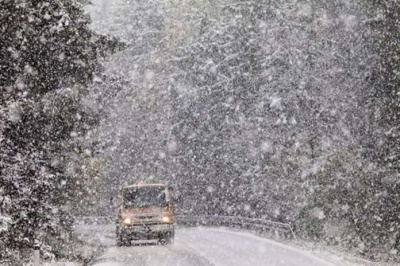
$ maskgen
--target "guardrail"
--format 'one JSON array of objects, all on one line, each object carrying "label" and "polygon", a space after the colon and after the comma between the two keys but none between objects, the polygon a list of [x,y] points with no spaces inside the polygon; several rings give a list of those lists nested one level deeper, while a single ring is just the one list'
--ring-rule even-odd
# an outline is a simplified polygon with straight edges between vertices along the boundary
[{"label": "guardrail", "polygon": [[189,226],[222,226],[234,228],[242,228],[251,230],[268,231],[282,234],[286,237],[293,237],[296,241],[297,239],[293,229],[290,224],[283,223],[271,221],[263,219],[251,218],[232,216],[210,216],[205,215],[201,216],[189,215],[177,215],[176,218],[177,223],[182,225]]},{"label": "guardrail", "polygon": [[[273,232],[279,235],[283,235],[286,237],[293,237],[296,241],[297,239],[293,229],[290,224],[272,221],[264,219],[250,218],[234,216],[228,216],[196,215],[175,215],[176,224],[184,226],[210,226],[219,227],[221,226],[233,228],[239,228],[251,230],[257,230],[263,232]],[[75,223],[77,225],[109,225],[114,223],[115,219],[113,217],[105,216],[86,216],[84,217],[77,217]]]}]

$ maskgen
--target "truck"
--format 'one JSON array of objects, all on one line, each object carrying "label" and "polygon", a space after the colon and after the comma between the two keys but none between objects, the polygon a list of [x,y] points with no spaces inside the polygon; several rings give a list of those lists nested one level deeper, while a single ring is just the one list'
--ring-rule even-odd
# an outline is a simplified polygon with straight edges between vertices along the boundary
[{"label": "truck", "polygon": [[165,245],[173,243],[175,232],[175,228],[173,206],[173,190],[171,186],[164,184],[136,184],[123,187],[119,192],[120,204],[118,211],[116,226],[116,238],[117,246],[125,246],[139,240],[157,240],[157,243]]}]

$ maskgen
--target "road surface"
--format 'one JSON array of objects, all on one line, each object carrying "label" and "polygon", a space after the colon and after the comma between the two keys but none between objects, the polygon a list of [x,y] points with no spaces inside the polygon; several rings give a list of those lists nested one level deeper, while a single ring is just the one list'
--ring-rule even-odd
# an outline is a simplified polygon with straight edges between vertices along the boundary
[{"label": "road surface", "polygon": [[332,264],[324,261],[305,252],[280,244],[276,242],[258,237],[251,234],[221,229],[197,228],[181,229],[177,230],[174,244],[165,246],[154,245],[121,247],[117,247],[111,243],[102,256],[97,259],[93,265],[100,266],[200,266],[298,266],[335,266]]}]

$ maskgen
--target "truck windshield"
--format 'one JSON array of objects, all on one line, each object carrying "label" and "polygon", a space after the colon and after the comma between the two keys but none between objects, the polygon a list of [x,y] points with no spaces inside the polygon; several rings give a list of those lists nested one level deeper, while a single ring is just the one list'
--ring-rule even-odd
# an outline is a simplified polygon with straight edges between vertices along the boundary
[{"label": "truck windshield", "polygon": [[167,205],[166,196],[166,191],[165,187],[136,187],[134,188],[128,188],[124,190],[124,208],[136,208],[157,207],[164,207]]}]

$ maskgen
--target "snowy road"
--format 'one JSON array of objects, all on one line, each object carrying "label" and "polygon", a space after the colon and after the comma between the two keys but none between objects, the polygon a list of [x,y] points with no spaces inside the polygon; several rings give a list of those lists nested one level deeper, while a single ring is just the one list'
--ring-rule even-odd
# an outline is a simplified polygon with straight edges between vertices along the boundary
[{"label": "snowy road", "polygon": [[195,228],[193,229],[183,229],[177,230],[174,244],[167,246],[150,245],[144,246],[122,247],[117,247],[113,246],[109,247],[103,255],[97,259],[94,265],[99,266],[126,266],[130,265],[134,266],[259,266],[263,265],[274,266],[333,266],[333,265],[302,251],[291,248],[273,241],[257,237],[251,234],[218,229]]}]

